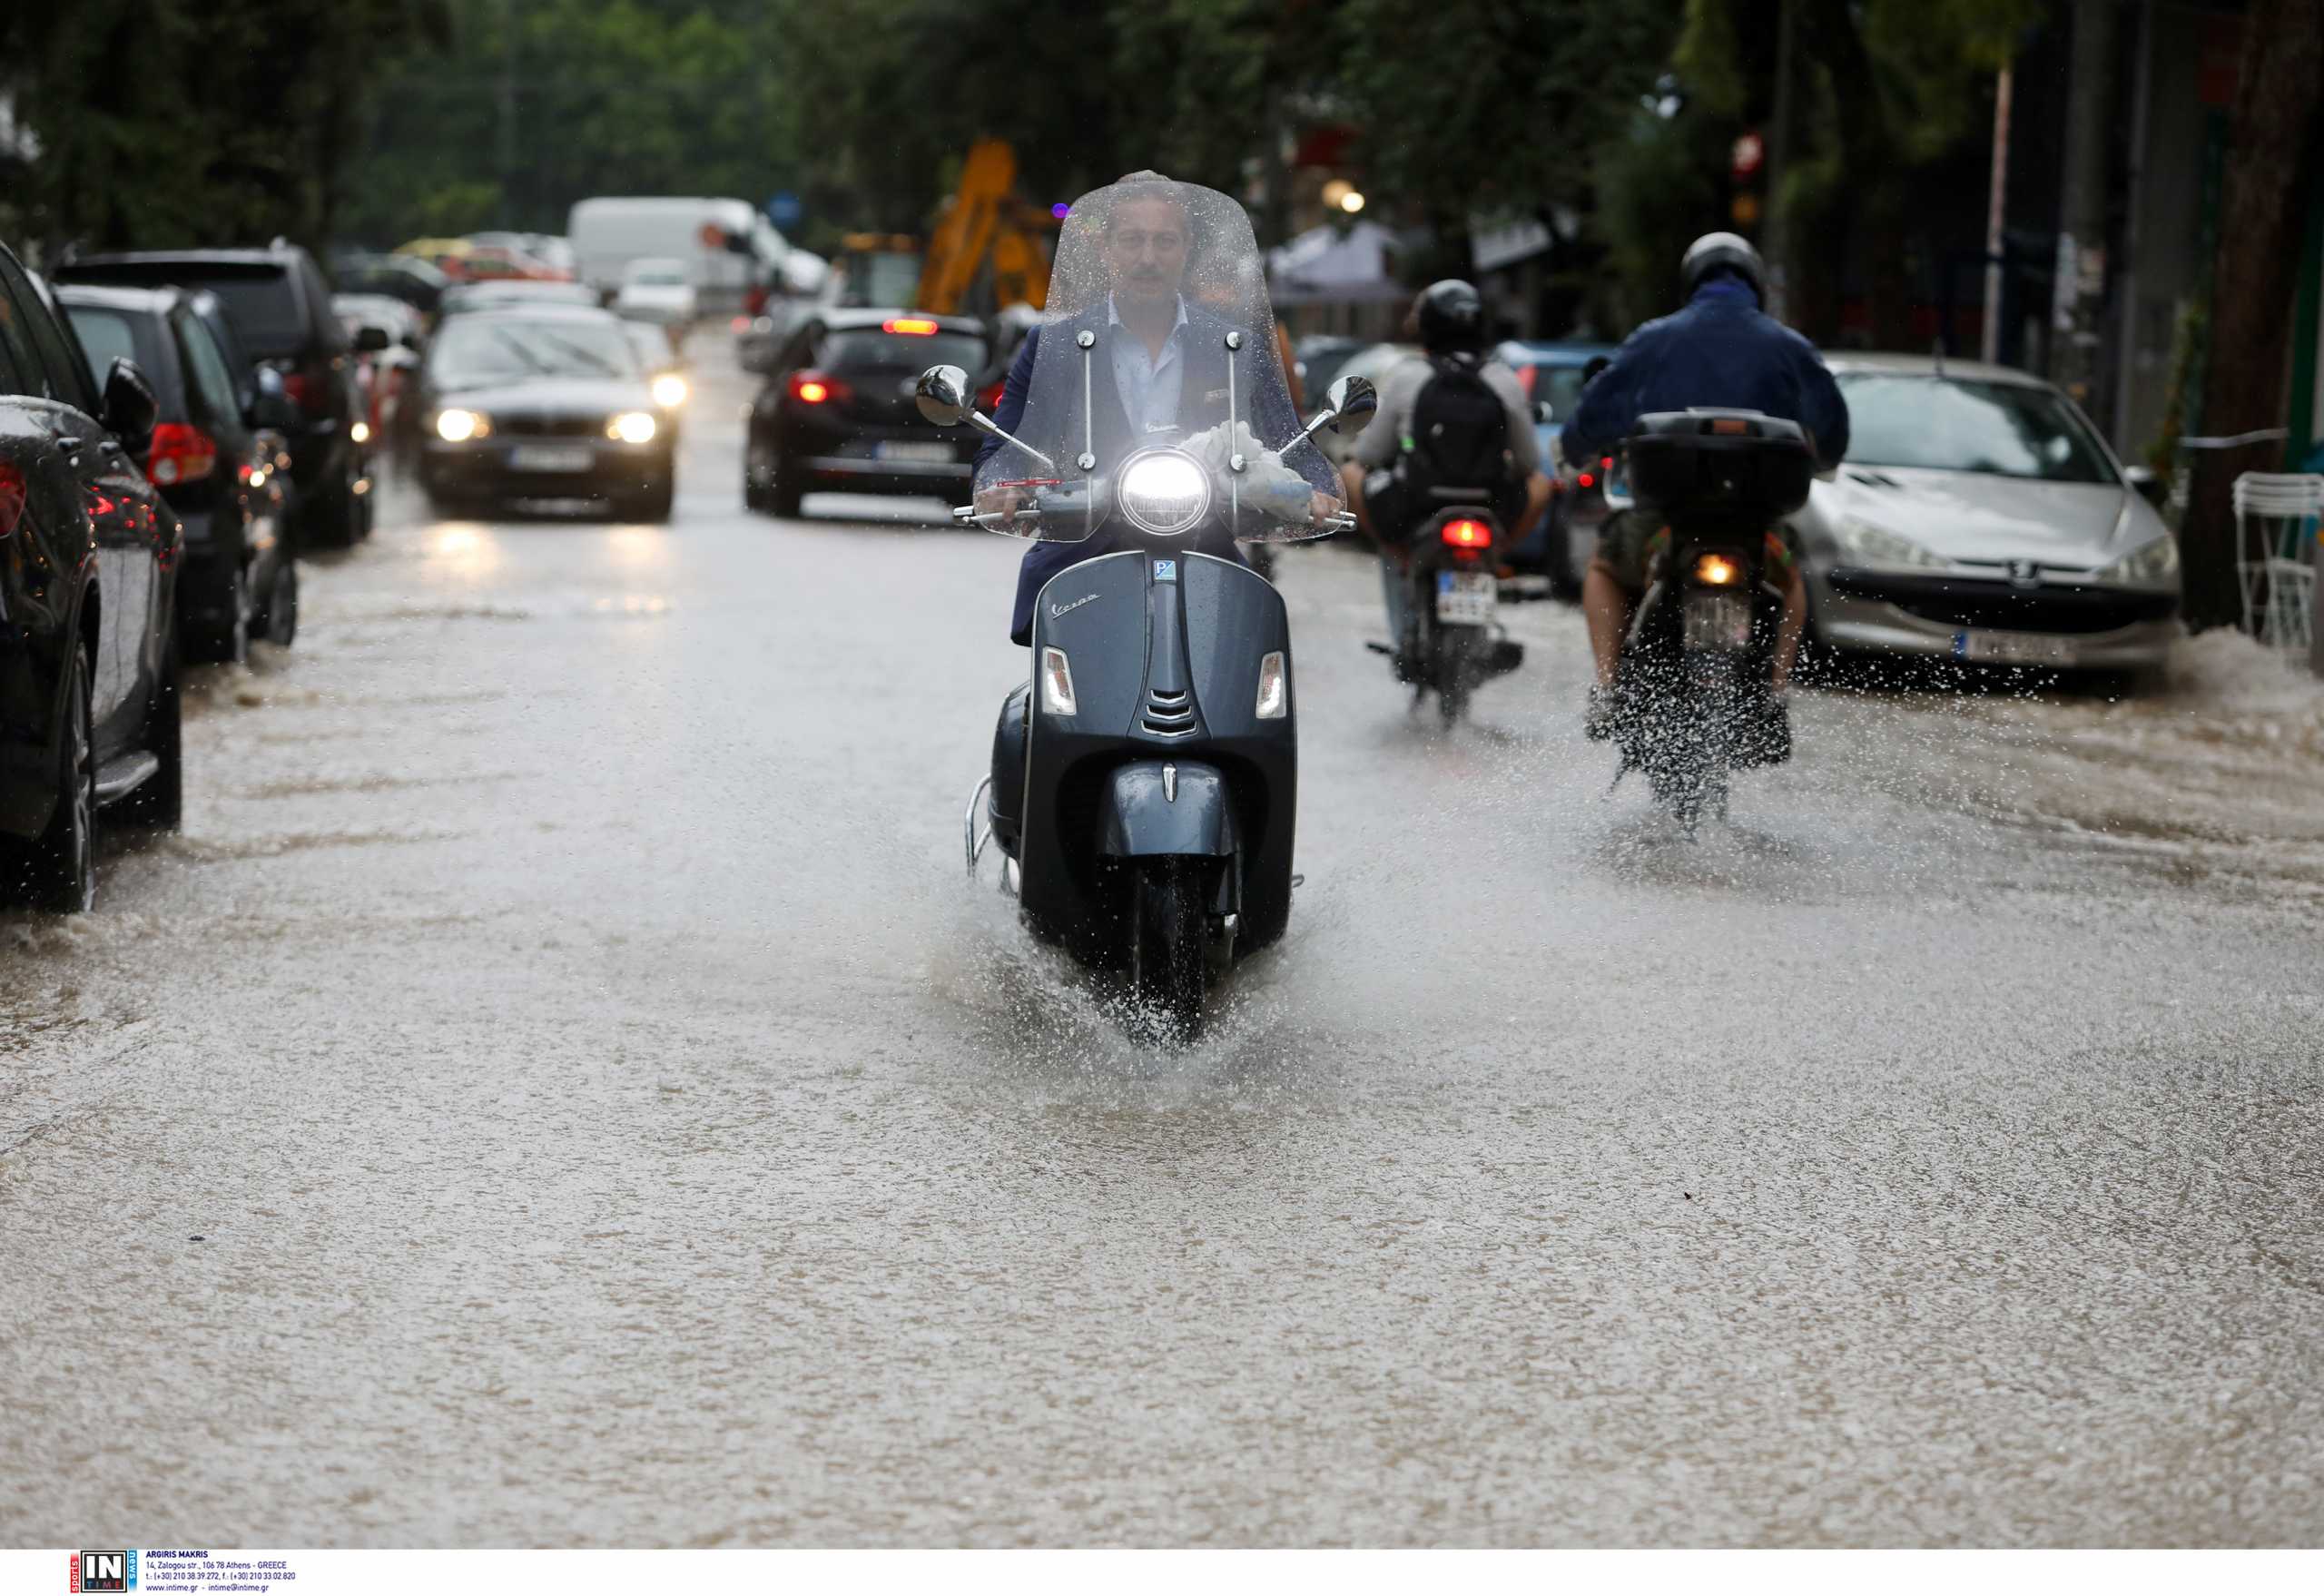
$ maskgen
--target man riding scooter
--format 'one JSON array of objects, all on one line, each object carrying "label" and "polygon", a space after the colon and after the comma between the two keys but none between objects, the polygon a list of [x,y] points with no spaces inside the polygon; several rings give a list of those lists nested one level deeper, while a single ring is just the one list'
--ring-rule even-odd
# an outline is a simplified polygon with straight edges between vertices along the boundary
[{"label": "man riding scooter", "polygon": [[[1686,308],[1636,329],[1604,371],[1588,385],[1559,442],[1567,460],[1615,454],[1643,415],[1698,408],[1749,409],[1797,423],[1806,432],[1820,469],[1829,470],[1844,457],[1849,439],[1849,414],[1837,384],[1807,340],[1761,311],[1766,271],[1757,250],[1739,235],[1718,232],[1702,236],[1685,252],[1679,271]],[[1616,695],[1622,645],[1634,603],[1644,592],[1663,531],[1628,509],[1609,517],[1583,583],[1583,601],[1595,667],[1585,730],[1593,741],[1610,737],[1619,714]],[[1805,589],[1789,552],[1771,527],[1768,534],[1768,571],[1784,584],[1784,610],[1764,706],[1768,746],[1786,758],[1790,745],[1787,693],[1807,612]]]},{"label": "man riding scooter", "polygon": [[[1411,680],[1414,625],[1407,597],[1406,564],[1414,527],[1431,513],[1423,486],[1487,488],[1510,525],[1506,543],[1521,542],[1550,501],[1551,486],[1541,467],[1531,406],[1513,371],[1484,353],[1484,309],[1476,289],[1463,281],[1445,279],[1418,294],[1405,323],[1427,358],[1405,362],[1387,375],[1379,396],[1379,414],[1342,470],[1348,498],[1363,529],[1381,549],[1384,597],[1401,676]],[[1453,402],[1481,387],[1500,401],[1499,416],[1482,397],[1463,408]],[[1482,469],[1461,469],[1441,461],[1490,459]]]}]

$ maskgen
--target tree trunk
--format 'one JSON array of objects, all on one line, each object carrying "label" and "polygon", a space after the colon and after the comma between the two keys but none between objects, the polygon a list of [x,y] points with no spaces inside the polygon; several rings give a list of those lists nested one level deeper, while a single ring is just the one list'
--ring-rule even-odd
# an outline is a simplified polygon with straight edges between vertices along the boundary
[{"label": "tree trunk", "polygon": [[[2283,425],[2293,287],[2299,244],[2299,206],[2319,133],[2319,80],[2324,80],[2324,6],[2312,0],[2256,0],[2247,15],[2212,285],[2212,328],[2201,423],[2206,435],[2227,436]],[[2240,622],[2230,484],[2240,472],[2273,467],[2281,447],[2271,443],[2235,450],[2198,452],[2181,538],[2187,621],[2195,628]]]}]

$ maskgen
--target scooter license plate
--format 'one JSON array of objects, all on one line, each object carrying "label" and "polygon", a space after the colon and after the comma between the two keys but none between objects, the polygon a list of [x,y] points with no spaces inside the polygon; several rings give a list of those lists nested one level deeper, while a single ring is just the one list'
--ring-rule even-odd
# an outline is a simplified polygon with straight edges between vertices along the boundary
[{"label": "scooter license plate", "polygon": [[1741,650],[1749,645],[1753,608],[1748,596],[1738,592],[1694,592],[1688,595],[1683,613],[1685,647],[1690,650]]},{"label": "scooter license plate", "polygon": [[1489,624],[1495,615],[1498,600],[1498,583],[1493,572],[1438,572],[1434,616],[1441,624],[1480,626]]}]

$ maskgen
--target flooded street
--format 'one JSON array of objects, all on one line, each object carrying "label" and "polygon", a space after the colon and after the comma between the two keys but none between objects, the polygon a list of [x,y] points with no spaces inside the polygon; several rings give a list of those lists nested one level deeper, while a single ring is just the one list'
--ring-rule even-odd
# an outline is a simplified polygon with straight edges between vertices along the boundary
[{"label": "flooded street", "polygon": [[991,888],[962,883],[959,818],[1023,656],[1004,637],[1017,547],[876,501],[810,499],[803,522],[743,513],[738,372],[710,341],[670,525],[438,520],[396,483],[369,544],[310,566],[300,641],[190,688],[184,834],[107,857],[94,915],[0,918],[0,1513],[19,1544],[935,1543],[2315,1543],[2324,1520],[2324,691],[2227,636],[2201,639],[2143,696],[1805,693],[1794,764],[1738,782],[1731,825],[1683,843],[1579,730],[1587,653],[1578,613],[1544,604],[1514,614],[1530,658],[1448,743],[1387,679],[1371,565],[1329,546],[1285,555],[1301,694],[1300,890],[1285,943],[1241,970],[1206,1039],[1180,1055],[1138,1049]]}]

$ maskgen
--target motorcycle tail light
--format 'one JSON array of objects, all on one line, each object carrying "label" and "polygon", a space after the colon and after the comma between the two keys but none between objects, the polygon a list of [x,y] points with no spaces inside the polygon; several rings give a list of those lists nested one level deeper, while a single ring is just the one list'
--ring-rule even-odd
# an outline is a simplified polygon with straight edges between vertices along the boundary
[{"label": "motorcycle tail light", "polygon": [[1261,719],[1283,718],[1287,713],[1288,696],[1285,655],[1280,651],[1272,651],[1262,656],[1255,709],[1256,717]]},{"label": "motorcycle tail light", "polygon": [[1489,525],[1480,520],[1462,517],[1445,522],[1441,532],[1442,542],[1449,547],[1460,549],[1482,549],[1490,547],[1493,539],[1492,530]]},{"label": "motorcycle tail light", "polygon": [[1739,581],[1741,573],[1738,564],[1727,556],[1717,553],[1706,553],[1697,557],[1691,576],[1697,585],[1716,587],[1733,586]]},{"label": "motorcycle tail light", "polygon": [[1042,650],[1041,688],[1043,707],[1048,712],[1068,716],[1077,714],[1078,709],[1068,656],[1062,649],[1047,647]]},{"label": "motorcycle tail light", "polygon": [[1583,488],[1590,488],[1595,486],[1596,478],[1593,473],[1587,471],[1583,471],[1578,474],[1578,485]]}]

